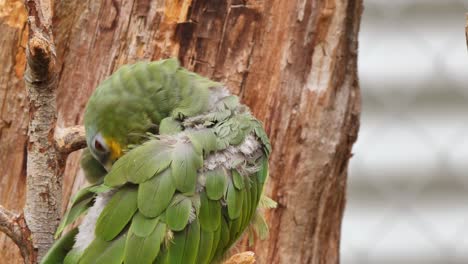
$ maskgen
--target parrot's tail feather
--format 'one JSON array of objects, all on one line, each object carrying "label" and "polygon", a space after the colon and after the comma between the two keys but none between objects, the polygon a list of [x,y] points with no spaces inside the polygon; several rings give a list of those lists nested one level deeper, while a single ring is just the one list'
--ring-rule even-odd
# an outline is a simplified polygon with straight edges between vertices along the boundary
[{"label": "parrot's tail feather", "polygon": [[78,232],[78,228],[74,228],[64,235],[54,243],[52,247],[48,252],[43,258],[41,261],[41,264],[52,264],[63,263],[63,261],[68,253],[73,247],[75,242],[75,238]]}]

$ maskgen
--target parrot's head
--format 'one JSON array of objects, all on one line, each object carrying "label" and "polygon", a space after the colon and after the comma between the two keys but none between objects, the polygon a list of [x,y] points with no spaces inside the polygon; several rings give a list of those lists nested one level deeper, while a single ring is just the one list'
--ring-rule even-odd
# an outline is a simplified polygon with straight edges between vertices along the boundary
[{"label": "parrot's head", "polygon": [[93,156],[105,167],[108,172],[115,161],[122,155],[123,151],[123,145],[120,141],[115,139],[115,137],[109,136],[104,136],[100,131],[95,133],[87,133],[87,144]]},{"label": "parrot's head", "polygon": [[111,77],[99,85],[88,101],[85,112],[84,120],[87,144],[93,156],[109,171],[113,163],[123,155],[129,144],[139,144],[145,134],[153,126],[153,121],[149,118],[144,105],[145,99],[132,91],[131,87],[127,87],[113,80],[115,73]]}]

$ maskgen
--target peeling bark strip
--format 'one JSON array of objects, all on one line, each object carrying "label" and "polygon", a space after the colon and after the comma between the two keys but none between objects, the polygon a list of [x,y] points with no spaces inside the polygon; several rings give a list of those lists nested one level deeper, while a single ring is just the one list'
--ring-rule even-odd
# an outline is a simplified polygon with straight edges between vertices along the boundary
[{"label": "peeling bark strip", "polygon": [[61,155],[55,147],[54,132],[56,121],[56,100],[57,74],[55,68],[56,63],[51,24],[51,7],[49,1],[29,0],[25,2],[28,10],[29,34],[29,39],[27,47],[27,66],[24,78],[26,83],[30,103],[29,108],[29,137],[28,144],[25,218],[32,235],[32,242],[37,254],[39,261],[54,242],[54,233],[60,219],[62,190],[62,176],[64,165]]}]

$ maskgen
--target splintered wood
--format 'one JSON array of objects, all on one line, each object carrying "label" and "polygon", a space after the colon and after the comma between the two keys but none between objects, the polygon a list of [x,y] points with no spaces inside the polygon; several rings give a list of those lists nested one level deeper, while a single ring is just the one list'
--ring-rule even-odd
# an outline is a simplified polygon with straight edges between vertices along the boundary
[{"label": "splintered wood", "polygon": [[248,252],[244,252],[237,254],[236,254],[229,258],[224,264],[251,264],[255,263],[255,255],[253,252],[247,251]]}]

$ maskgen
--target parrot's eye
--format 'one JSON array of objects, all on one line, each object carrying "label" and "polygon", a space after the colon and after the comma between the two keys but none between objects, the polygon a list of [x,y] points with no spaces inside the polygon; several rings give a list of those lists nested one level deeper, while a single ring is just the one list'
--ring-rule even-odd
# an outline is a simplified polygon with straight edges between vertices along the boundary
[{"label": "parrot's eye", "polygon": [[105,153],[109,152],[109,147],[108,149],[107,145],[100,134],[98,134],[94,139],[93,146],[95,150],[101,153]]},{"label": "parrot's eye", "polygon": [[100,152],[105,152],[105,149],[103,145],[97,140],[95,140],[94,145],[95,149],[99,151]]}]

